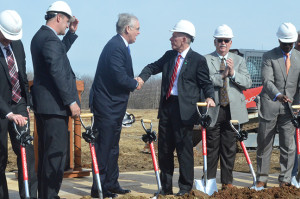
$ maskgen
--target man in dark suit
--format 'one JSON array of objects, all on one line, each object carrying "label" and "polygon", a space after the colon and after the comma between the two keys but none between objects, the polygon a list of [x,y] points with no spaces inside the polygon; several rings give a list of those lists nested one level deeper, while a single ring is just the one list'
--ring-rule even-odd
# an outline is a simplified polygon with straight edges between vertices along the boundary
[{"label": "man in dark suit", "polygon": [[291,122],[292,116],[291,103],[299,104],[299,100],[296,96],[300,89],[300,55],[299,51],[293,48],[294,44],[297,40],[298,36],[295,26],[290,23],[283,23],[278,27],[277,35],[279,42],[279,46],[263,54],[262,71],[262,78],[263,88],[259,96],[260,96],[258,105],[259,125],[257,139],[257,182],[255,188],[257,191],[263,189],[267,184],[273,143],[276,132],[279,131],[280,159],[280,165],[281,171],[278,178],[281,187],[286,186],[290,186],[292,170],[295,158],[295,139],[294,141],[295,128]]},{"label": "man in dark suit", "polygon": [[180,168],[179,186],[180,190],[176,196],[181,196],[188,192],[192,189],[194,177],[193,140],[192,139],[192,129],[198,118],[198,114],[196,108],[196,104],[200,99],[201,90],[203,90],[208,106],[215,106],[214,99],[214,92],[212,83],[209,79],[209,72],[205,58],[191,49],[189,44],[194,40],[195,34],[195,30],[194,26],[190,21],[182,20],[177,23],[172,31],[173,35],[170,39],[173,50],[167,51],[160,59],[153,63],[148,65],[144,68],[139,76],[139,81],[147,81],[150,76],[155,74],[162,73],[161,96],[158,114],[159,122],[158,153],[159,164],[161,171],[162,195],[173,194],[172,187],[172,178],[174,170],[174,151],[176,148]]},{"label": "man in dark suit", "polygon": [[[8,194],[8,190],[5,172],[8,157],[7,140],[8,139],[7,132],[9,132],[11,141],[12,147],[17,157],[18,174],[19,192],[20,198],[25,198],[25,192],[23,180],[23,175],[20,148],[20,142],[16,139],[17,135],[14,129],[13,122],[20,126],[24,126],[29,120],[30,97],[28,89],[28,82],[26,72],[26,65],[24,48],[21,41],[22,33],[22,20],[16,11],[12,10],[6,10],[0,13],[0,81],[0,142],[0,198],[9,198]],[[27,164],[28,162],[29,187],[29,191],[31,198],[37,198],[37,179],[34,167],[34,152],[32,144],[31,145],[26,146]],[[28,134],[30,131],[28,127]]]},{"label": "man in dark suit", "polygon": [[[115,197],[119,194],[125,194],[130,192],[130,190],[122,189],[118,182],[119,172],[118,164],[120,135],[122,126],[122,121],[125,114],[129,96],[129,93],[140,88],[139,83],[135,80],[132,66],[132,62],[129,48],[129,44],[134,43],[139,32],[140,25],[137,17],[126,13],[124,14],[120,14],[116,27],[118,34],[109,41],[104,48],[100,56],[95,76],[90,95],[90,101],[91,109],[95,117],[95,121],[94,125],[98,132],[95,143],[96,153],[99,160],[99,168],[104,197]],[[98,197],[96,180],[94,177],[91,193],[91,197]]]},{"label": "man in dark suit", "polygon": [[[67,56],[67,52],[77,37],[76,32],[78,24],[78,20],[72,16],[70,7],[64,1],[56,1],[48,9],[45,18],[47,20],[46,25],[43,25],[34,36],[31,42],[31,51],[34,69],[34,78],[32,92],[34,109],[37,123],[39,160],[38,168],[39,196],[44,199],[49,198],[59,198],[58,194],[62,181],[66,158],[68,138],[68,116],[76,117],[80,115],[79,101],[76,86],[76,79]],[[70,29],[61,41],[57,35],[64,35],[67,28]]]}]

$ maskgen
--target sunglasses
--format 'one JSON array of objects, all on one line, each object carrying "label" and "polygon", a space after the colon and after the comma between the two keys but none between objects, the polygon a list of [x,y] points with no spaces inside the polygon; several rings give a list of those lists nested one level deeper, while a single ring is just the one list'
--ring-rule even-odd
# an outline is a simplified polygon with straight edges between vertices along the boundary
[{"label": "sunglasses", "polygon": [[228,39],[217,39],[218,43],[222,43],[224,41],[226,43],[228,43],[232,40]]}]

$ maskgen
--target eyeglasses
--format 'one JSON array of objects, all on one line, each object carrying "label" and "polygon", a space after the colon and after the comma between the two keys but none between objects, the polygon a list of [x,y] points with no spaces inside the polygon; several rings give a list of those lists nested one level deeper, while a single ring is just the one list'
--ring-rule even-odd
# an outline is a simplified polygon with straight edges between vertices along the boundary
[{"label": "eyeglasses", "polygon": [[224,41],[226,43],[228,43],[232,40],[228,39],[217,39],[218,43],[222,43]]}]

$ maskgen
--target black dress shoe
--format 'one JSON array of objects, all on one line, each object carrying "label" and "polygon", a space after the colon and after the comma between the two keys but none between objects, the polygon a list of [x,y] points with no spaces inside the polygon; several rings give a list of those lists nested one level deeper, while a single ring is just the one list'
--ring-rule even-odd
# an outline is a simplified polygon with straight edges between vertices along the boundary
[{"label": "black dress shoe", "polygon": [[[112,193],[108,191],[101,193],[103,194],[103,198],[116,198],[118,195],[114,193]],[[91,191],[91,197],[94,198],[99,198],[99,193],[96,191]]]},{"label": "black dress shoe", "polygon": [[131,190],[127,189],[122,189],[120,186],[119,188],[114,189],[110,189],[108,190],[112,193],[121,194],[126,194],[131,192]]},{"label": "black dress shoe", "polygon": [[184,190],[180,190],[176,195],[177,196],[182,196],[186,194],[189,194],[189,191]]},{"label": "black dress shoe", "polygon": [[[159,194],[164,195],[164,196],[167,195],[173,195],[173,191],[170,190],[168,191],[161,190]],[[156,194],[155,193],[155,195],[156,195]]]}]

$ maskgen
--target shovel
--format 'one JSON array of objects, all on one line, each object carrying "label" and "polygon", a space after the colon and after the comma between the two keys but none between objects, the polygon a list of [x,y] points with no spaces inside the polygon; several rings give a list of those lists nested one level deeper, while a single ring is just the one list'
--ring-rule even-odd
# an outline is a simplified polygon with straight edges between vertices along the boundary
[{"label": "shovel", "polygon": [[230,124],[232,128],[236,133],[237,134],[237,138],[240,142],[240,144],[242,148],[248,164],[253,178],[253,184],[251,188],[251,189],[260,190],[260,188],[257,188],[256,185],[256,175],[251,162],[250,157],[248,153],[245,145],[244,142],[248,137],[248,133],[247,132],[243,130],[241,132],[239,121],[237,120],[230,120]]},{"label": "shovel", "polygon": [[[146,143],[149,143],[149,146],[151,153],[153,164],[154,170],[155,172],[158,189],[158,190],[154,195],[153,199],[156,199],[160,193],[162,188],[159,174],[159,170],[156,158],[154,146],[153,141],[156,141],[157,139],[156,132],[154,131],[152,131],[152,124],[151,120],[146,119],[142,119],[141,122],[141,123],[143,127],[146,132],[147,133],[142,136],[142,140]],[[145,125],[147,122],[150,126],[151,127],[147,129]]]},{"label": "shovel", "polygon": [[[87,143],[89,143],[92,160],[92,161],[94,172],[95,177],[97,182],[97,186],[99,197],[101,199],[103,199],[102,187],[101,186],[100,178],[98,166],[95,149],[94,143],[95,139],[95,135],[96,129],[93,129],[94,120],[93,113],[86,113],[80,115],[80,120],[82,125],[86,131],[87,132],[82,133],[82,137],[84,138]],[[92,118],[92,122],[91,126],[85,126],[82,120],[82,118]]]},{"label": "shovel", "polygon": [[30,134],[27,133],[28,129],[28,122],[27,122],[25,127],[22,128],[16,125],[16,123],[12,123],[14,124],[14,128],[17,134],[17,139],[20,143],[21,157],[22,162],[23,176],[25,192],[25,197],[26,199],[30,199],[29,189],[28,180],[28,171],[26,155],[26,151],[25,149],[27,145],[30,145],[33,138]]},{"label": "shovel", "polygon": [[196,105],[197,110],[200,117],[200,121],[202,134],[202,148],[204,164],[203,167],[203,172],[204,174],[202,179],[200,180],[195,179],[195,185],[196,189],[205,193],[211,196],[214,192],[218,192],[216,181],[216,179],[207,179],[207,155],[206,136],[206,128],[210,125],[211,121],[211,119],[209,115],[207,115],[208,109],[207,110],[205,114],[201,114],[199,110],[200,105],[202,107],[208,106],[206,102],[198,102]]},{"label": "shovel", "polygon": [[[293,176],[291,182],[291,184],[298,188],[300,188],[300,183],[299,179],[300,175],[299,171],[300,161],[300,116],[293,113],[292,115],[293,115],[292,123],[293,123],[296,129],[296,134],[297,150],[298,172],[298,173],[297,177]],[[294,105],[293,104],[292,109],[296,109],[298,112],[300,109],[300,105]]]}]

